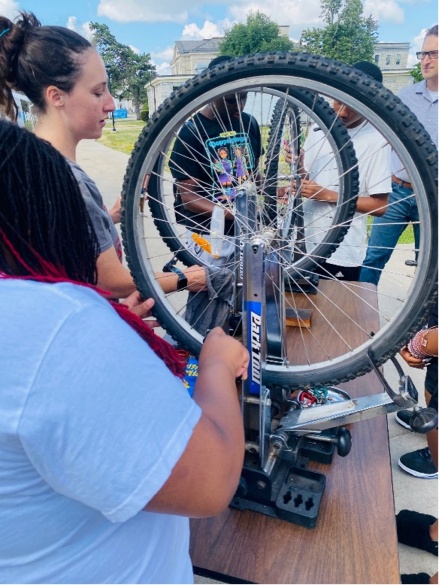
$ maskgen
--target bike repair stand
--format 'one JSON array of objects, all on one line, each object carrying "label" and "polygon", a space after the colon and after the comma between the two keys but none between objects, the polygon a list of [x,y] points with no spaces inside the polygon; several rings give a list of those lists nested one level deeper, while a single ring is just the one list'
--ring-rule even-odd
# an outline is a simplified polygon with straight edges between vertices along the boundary
[{"label": "bike repair stand", "polygon": [[242,384],[242,409],[244,422],[246,447],[245,460],[239,485],[230,507],[241,510],[251,510],[310,528],[315,527],[325,486],[325,475],[305,469],[311,459],[330,464],[335,446],[340,456],[347,456],[351,447],[351,434],[342,425],[411,407],[414,409],[413,428],[419,432],[426,432],[437,425],[437,413],[432,409],[421,409],[417,404],[417,392],[410,378],[404,374],[396,359],[392,360],[399,373],[399,392],[394,392],[375,363],[373,354],[369,355],[372,366],[384,386],[385,392],[371,396],[345,400],[310,408],[298,408],[297,402],[292,399],[292,388],[265,385],[264,375],[266,363],[284,364],[286,359],[283,354],[284,322],[278,315],[284,315],[284,295],[282,268],[276,251],[269,252],[276,244],[270,231],[253,237],[255,218],[249,218],[249,211],[256,208],[247,200],[254,195],[243,192],[243,201],[237,201],[237,209],[245,212],[239,219],[241,228],[240,272],[243,276],[243,341],[251,355],[247,379]]}]

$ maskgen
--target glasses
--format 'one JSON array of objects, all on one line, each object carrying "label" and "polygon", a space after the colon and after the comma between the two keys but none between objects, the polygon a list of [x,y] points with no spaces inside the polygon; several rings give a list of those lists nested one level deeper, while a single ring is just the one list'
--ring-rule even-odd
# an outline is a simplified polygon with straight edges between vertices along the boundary
[{"label": "glasses", "polygon": [[417,52],[416,55],[417,59],[421,61],[426,57],[433,60],[437,60],[438,58],[438,50],[434,50],[432,51],[427,51]]},{"label": "glasses", "polygon": [[240,94],[235,94],[231,96],[226,96],[224,97],[224,101],[229,105],[233,105],[237,103],[237,102],[241,102],[246,101],[247,97],[247,93],[244,93]]}]

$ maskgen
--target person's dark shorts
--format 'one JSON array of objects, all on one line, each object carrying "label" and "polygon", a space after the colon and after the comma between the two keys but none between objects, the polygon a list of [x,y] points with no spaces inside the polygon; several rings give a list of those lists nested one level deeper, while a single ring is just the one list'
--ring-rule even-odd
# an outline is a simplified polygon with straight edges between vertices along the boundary
[{"label": "person's dark shorts", "polygon": [[438,412],[438,389],[436,389],[431,395],[431,397],[429,401],[428,407],[433,408]]},{"label": "person's dark shorts", "polygon": [[321,266],[313,270],[322,278],[327,279],[336,279],[342,281],[359,281],[361,266],[356,266],[350,267],[340,266],[332,264],[326,262]]},{"label": "person's dark shorts", "polygon": [[426,370],[425,385],[425,390],[431,395],[430,406],[434,408],[438,411],[438,358],[433,358],[428,366]]}]

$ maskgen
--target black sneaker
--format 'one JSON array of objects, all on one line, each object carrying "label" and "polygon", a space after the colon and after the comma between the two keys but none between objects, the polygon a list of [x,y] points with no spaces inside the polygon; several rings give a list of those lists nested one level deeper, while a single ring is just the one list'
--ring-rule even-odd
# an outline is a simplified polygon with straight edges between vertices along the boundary
[{"label": "black sneaker", "polygon": [[410,585],[411,584],[429,584],[430,580],[429,582],[430,576],[426,573],[420,573],[416,574],[401,574],[401,583],[405,585],[406,584]]},{"label": "black sneaker", "polygon": [[403,470],[416,477],[427,479],[435,479],[439,477],[428,447],[402,455],[397,463]]},{"label": "black sneaker", "polygon": [[395,413],[395,418],[396,422],[402,426],[407,429],[412,430],[410,424],[410,420],[413,414],[413,411],[406,410],[402,410]]},{"label": "black sneaker", "polygon": [[435,516],[404,509],[399,512],[396,517],[396,523],[398,542],[402,544],[420,549],[428,552],[438,557],[438,542],[431,539],[430,528],[436,521]]}]

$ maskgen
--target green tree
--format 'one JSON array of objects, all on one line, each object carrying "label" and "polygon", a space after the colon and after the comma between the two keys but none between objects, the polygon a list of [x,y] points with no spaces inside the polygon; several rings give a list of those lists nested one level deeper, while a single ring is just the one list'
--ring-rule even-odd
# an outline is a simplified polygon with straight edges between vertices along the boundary
[{"label": "green tree", "polygon": [[103,59],[106,66],[111,87],[111,93],[120,99],[124,98],[132,99],[137,121],[141,119],[140,114],[142,103],[147,102],[147,93],[145,86],[155,75],[155,67],[151,63],[149,54],[136,54],[129,46],[119,43],[106,25],[91,22],[90,27],[93,34],[96,47]]},{"label": "green tree", "polygon": [[414,83],[417,83],[423,80],[423,77],[421,71],[421,62],[418,62],[410,71],[410,75],[413,77]]},{"label": "green tree", "polygon": [[294,49],[294,43],[284,36],[280,36],[279,26],[266,15],[258,11],[255,12],[251,11],[248,15],[245,24],[234,24],[231,29],[227,30],[224,37],[219,46],[219,54],[235,56],[251,55],[259,52],[278,51],[290,51]]},{"label": "green tree", "polygon": [[370,15],[366,17],[362,16],[363,8],[362,0],[321,0],[321,16],[326,24],[323,28],[317,28],[305,29],[301,35],[300,44],[301,49],[308,52],[325,56],[333,59],[337,59],[349,64],[362,60],[373,61],[374,49],[374,44],[377,40],[378,23]]}]

